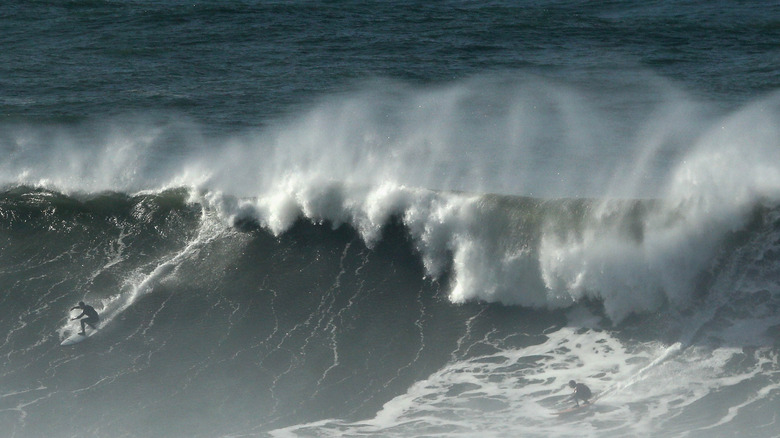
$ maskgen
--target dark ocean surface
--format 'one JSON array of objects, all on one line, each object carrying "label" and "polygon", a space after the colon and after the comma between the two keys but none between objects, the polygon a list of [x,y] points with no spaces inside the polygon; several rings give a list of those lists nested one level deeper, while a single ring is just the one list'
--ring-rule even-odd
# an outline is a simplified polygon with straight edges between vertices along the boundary
[{"label": "dark ocean surface", "polygon": [[[92,0],[66,1],[11,0],[0,3],[0,323],[0,426],[7,437],[388,437],[777,436],[780,399],[780,1],[708,2],[445,1],[441,2]],[[59,345],[79,328],[70,309],[80,301],[93,305],[102,317],[98,330],[76,345]],[[569,380],[585,382],[595,393],[595,405],[569,416],[555,413],[571,406]]]}]

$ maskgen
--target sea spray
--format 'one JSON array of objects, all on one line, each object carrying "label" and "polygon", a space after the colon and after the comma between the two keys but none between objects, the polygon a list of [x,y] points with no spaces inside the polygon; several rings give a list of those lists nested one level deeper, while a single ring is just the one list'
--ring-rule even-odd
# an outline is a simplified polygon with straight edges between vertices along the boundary
[{"label": "sea spray", "polygon": [[[777,190],[777,61],[779,5],[769,2],[435,2],[180,2],[167,0],[28,2],[0,1],[0,189],[0,422],[7,437],[255,437],[271,435],[362,437],[582,437],[668,436],[673,437],[777,436],[780,371],[780,220]],[[60,346],[56,335],[74,302],[120,304],[136,298],[96,336],[69,349]],[[599,398],[583,413],[564,418],[553,414],[569,405],[569,379],[585,382]],[[204,211],[221,231],[212,240],[202,226]]]},{"label": "sea spray", "polygon": [[[19,154],[2,171],[5,184],[29,183],[70,193],[140,190],[150,193],[172,187],[190,187],[229,224],[251,220],[279,236],[301,219],[338,227],[345,224],[358,230],[366,244],[373,247],[387,224],[396,217],[406,226],[430,277],[439,278],[452,267],[450,298],[456,302],[476,300],[555,308],[590,297],[604,302],[606,313],[617,322],[633,312],[653,311],[666,303],[689,306],[695,279],[727,233],[739,229],[757,201],[776,198],[780,179],[777,175],[777,96],[771,96],[725,116],[708,114],[683,94],[658,81],[614,99],[646,97],[651,107],[626,113],[586,97],[593,91],[532,76],[481,76],[445,86],[422,88],[379,80],[386,88],[370,84],[314,102],[306,112],[230,138],[209,138],[199,134],[198,128],[176,118],[144,128],[149,122],[82,125],[79,130],[51,127],[39,133],[18,127],[3,138]],[[592,195],[576,216],[577,227],[562,234],[554,231],[567,216],[565,207],[529,214],[521,206],[505,217],[485,201],[490,193],[567,203],[566,199]],[[21,146],[43,149],[48,143],[56,153],[32,161]],[[692,114],[690,125],[669,115]],[[642,198],[640,208],[630,200]],[[669,135],[657,134],[669,127]]]}]

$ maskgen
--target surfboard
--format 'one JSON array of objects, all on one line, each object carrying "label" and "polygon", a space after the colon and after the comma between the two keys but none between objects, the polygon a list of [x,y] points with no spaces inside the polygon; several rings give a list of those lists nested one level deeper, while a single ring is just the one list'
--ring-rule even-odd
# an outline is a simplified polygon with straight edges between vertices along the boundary
[{"label": "surfboard", "polygon": [[86,334],[84,335],[80,334],[79,331],[76,331],[67,337],[62,341],[60,345],[63,346],[71,345],[82,342],[92,335],[98,331],[96,329],[86,328]]},{"label": "surfboard", "polygon": [[582,403],[578,406],[574,406],[570,408],[560,411],[555,412],[554,415],[562,416],[571,415],[589,410],[595,403],[598,398],[597,397],[590,400],[588,404]]}]

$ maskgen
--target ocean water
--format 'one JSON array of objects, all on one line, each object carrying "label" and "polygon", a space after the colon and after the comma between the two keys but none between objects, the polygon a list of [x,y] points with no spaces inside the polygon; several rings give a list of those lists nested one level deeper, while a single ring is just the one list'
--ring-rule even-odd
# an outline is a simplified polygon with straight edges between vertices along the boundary
[{"label": "ocean water", "polygon": [[[7,437],[471,437],[778,436],[780,389],[780,5],[775,1],[709,2],[441,1],[345,1],[10,0],[0,3],[0,352],[0,424]],[[65,348],[59,343],[78,328],[68,309],[83,299],[101,313],[100,329],[85,341]],[[571,379],[587,383],[597,400],[590,409],[564,417]]]}]

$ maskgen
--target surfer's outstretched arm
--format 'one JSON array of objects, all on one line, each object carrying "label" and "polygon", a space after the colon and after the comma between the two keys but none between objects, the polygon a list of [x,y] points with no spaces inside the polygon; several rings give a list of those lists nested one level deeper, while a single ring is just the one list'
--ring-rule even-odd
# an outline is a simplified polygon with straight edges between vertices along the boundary
[{"label": "surfer's outstretched arm", "polygon": [[576,406],[579,407],[579,401],[576,392],[575,392],[571,394],[569,398],[567,398],[567,401],[575,401]]}]

